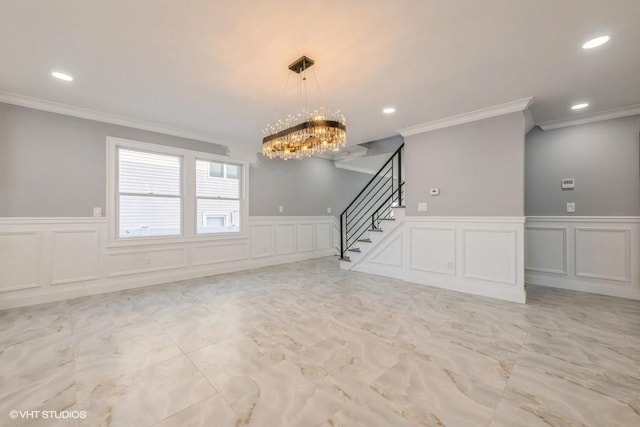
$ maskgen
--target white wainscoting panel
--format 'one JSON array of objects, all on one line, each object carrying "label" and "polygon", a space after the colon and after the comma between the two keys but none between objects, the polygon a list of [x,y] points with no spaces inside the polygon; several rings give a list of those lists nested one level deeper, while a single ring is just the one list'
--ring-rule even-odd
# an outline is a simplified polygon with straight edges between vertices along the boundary
[{"label": "white wainscoting panel", "polygon": [[186,239],[169,242],[128,245],[109,245],[108,221],[104,218],[0,218],[0,309],[47,302],[198,277],[331,255],[335,255],[333,235],[336,219],[331,216],[284,217],[249,217],[248,234],[241,236],[222,236]]},{"label": "white wainscoting panel", "polygon": [[183,246],[178,248],[170,248],[143,250],[125,250],[107,253],[107,267],[109,272],[106,277],[114,277],[132,274],[160,271],[186,267],[186,250]]},{"label": "white wainscoting panel", "polygon": [[413,270],[435,273],[451,275],[455,276],[456,262],[456,232],[455,228],[439,228],[413,227],[409,229],[410,247],[410,261],[409,268]]},{"label": "white wainscoting panel", "polygon": [[596,278],[619,281],[629,282],[630,246],[630,229],[594,228],[575,227],[576,266],[576,276]]},{"label": "white wainscoting panel", "polygon": [[567,275],[567,227],[526,226],[526,270],[534,271]]},{"label": "white wainscoting panel", "polygon": [[315,224],[311,223],[301,223],[297,225],[297,251],[300,252],[313,251],[314,247]]},{"label": "white wainscoting panel", "polygon": [[51,284],[56,285],[84,281],[96,280],[99,276],[100,258],[100,241],[99,230],[95,229],[89,229],[85,230],[51,230],[51,253],[50,257],[51,273]]},{"label": "white wainscoting panel", "polygon": [[329,223],[316,223],[315,226],[315,235],[316,249],[328,249],[332,248],[333,224]]},{"label": "white wainscoting panel", "polygon": [[370,258],[369,263],[392,267],[402,267],[403,263],[403,234],[396,234],[380,242],[379,247],[375,249]]},{"label": "white wainscoting panel", "polygon": [[[640,217],[527,217],[527,282],[533,284],[635,299],[640,299]],[[565,248],[560,250],[560,236],[540,235],[538,230],[564,230]],[[532,234],[537,236],[531,239]],[[557,267],[564,266],[563,270]]]},{"label": "white wainscoting panel", "polygon": [[222,242],[208,245],[194,246],[192,249],[192,255],[191,264],[197,266],[213,264],[226,262],[243,260],[248,258],[248,242],[244,241],[234,241],[230,242]]},{"label": "white wainscoting panel", "polygon": [[378,246],[356,261],[353,270],[393,277],[417,283],[522,303],[526,300],[524,285],[524,217],[412,217],[400,219],[401,223],[379,242]]},{"label": "white wainscoting panel", "polygon": [[8,291],[39,287],[42,264],[41,260],[42,244],[42,237],[40,231],[17,231],[13,232],[9,231],[4,232],[0,230],[0,291]]},{"label": "white wainscoting panel", "polygon": [[276,253],[279,255],[295,253],[297,248],[296,233],[296,223],[290,224],[276,224]]},{"label": "white wainscoting panel", "polygon": [[261,224],[252,224],[250,229],[251,251],[252,257],[266,257],[274,255],[274,225],[269,223],[263,223]]},{"label": "white wainscoting panel", "polygon": [[464,277],[515,285],[517,280],[516,273],[516,232],[508,230],[497,230],[463,229],[462,233],[463,253],[462,269]]}]

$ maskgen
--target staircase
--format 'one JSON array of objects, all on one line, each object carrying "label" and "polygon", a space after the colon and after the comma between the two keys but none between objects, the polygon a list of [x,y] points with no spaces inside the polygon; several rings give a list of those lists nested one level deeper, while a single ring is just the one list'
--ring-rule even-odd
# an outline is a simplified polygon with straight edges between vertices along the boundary
[{"label": "staircase", "polygon": [[404,216],[404,183],[402,172],[402,159],[404,151],[403,143],[385,163],[361,191],[340,215],[340,263],[342,269],[350,269],[354,266],[374,247],[376,243],[383,239],[385,234],[395,228]]}]

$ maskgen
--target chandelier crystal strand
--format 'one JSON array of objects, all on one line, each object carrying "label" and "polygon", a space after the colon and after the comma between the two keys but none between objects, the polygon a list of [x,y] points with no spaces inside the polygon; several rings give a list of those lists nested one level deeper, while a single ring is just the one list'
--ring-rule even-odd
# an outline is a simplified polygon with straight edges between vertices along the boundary
[{"label": "chandelier crystal strand", "polygon": [[295,117],[290,115],[284,120],[280,120],[273,125],[269,125],[264,131],[263,148],[263,154],[269,158],[279,157],[286,160],[304,158],[330,150],[337,150],[346,146],[346,119],[340,111],[327,113],[323,108],[312,112],[303,112]]},{"label": "chandelier crystal strand", "polygon": [[[330,112],[321,109],[308,112],[304,107],[302,112],[295,116],[290,115],[272,125],[268,125],[263,132],[263,155],[271,159],[278,157],[285,160],[306,158],[330,150],[336,151],[346,146],[346,119],[340,111]],[[302,75],[299,83],[305,83],[304,99],[306,105],[306,84],[304,80],[308,66],[313,65],[313,61],[303,56],[295,63],[290,65],[289,69]],[[302,88],[300,84],[299,91],[300,97]]]}]

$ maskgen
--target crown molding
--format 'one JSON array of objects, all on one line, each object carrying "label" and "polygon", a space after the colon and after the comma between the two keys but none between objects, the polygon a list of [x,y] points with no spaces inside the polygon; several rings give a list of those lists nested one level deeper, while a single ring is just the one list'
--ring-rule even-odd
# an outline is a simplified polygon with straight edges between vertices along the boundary
[{"label": "crown molding", "polygon": [[577,118],[562,119],[544,122],[536,124],[543,130],[549,130],[572,126],[619,118],[636,115],[640,115],[640,104],[633,105],[609,110],[607,110],[587,115]]},{"label": "crown molding", "polygon": [[226,146],[232,148],[237,145],[211,136],[195,133],[184,129],[168,127],[157,123],[147,122],[126,117],[56,102],[3,91],[0,91],[0,102],[74,117],[122,126],[193,140]]},{"label": "crown molding", "polygon": [[494,106],[481,109],[421,124],[416,125],[398,130],[398,133],[405,137],[440,129],[503,115],[511,113],[523,111],[529,107],[534,102],[534,96]]}]

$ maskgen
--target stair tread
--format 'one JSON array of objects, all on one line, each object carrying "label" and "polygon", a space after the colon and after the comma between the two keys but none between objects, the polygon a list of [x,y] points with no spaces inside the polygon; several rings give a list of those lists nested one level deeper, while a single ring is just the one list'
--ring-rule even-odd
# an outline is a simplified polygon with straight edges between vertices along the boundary
[{"label": "stair tread", "polygon": [[381,218],[378,220],[385,221],[395,221],[395,218]]},{"label": "stair tread", "polygon": [[348,251],[353,252],[359,252],[357,253],[361,252],[360,248],[352,248],[348,249]]},{"label": "stair tread", "polygon": [[373,242],[369,239],[359,239],[358,242],[368,243],[372,243]]},{"label": "stair tread", "polygon": [[339,259],[340,261],[351,262],[350,258],[348,257],[343,257]]},{"label": "stair tread", "polygon": [[370,229],[367,231],[372,232],[383,232],[383,230],[379,229]]}]

